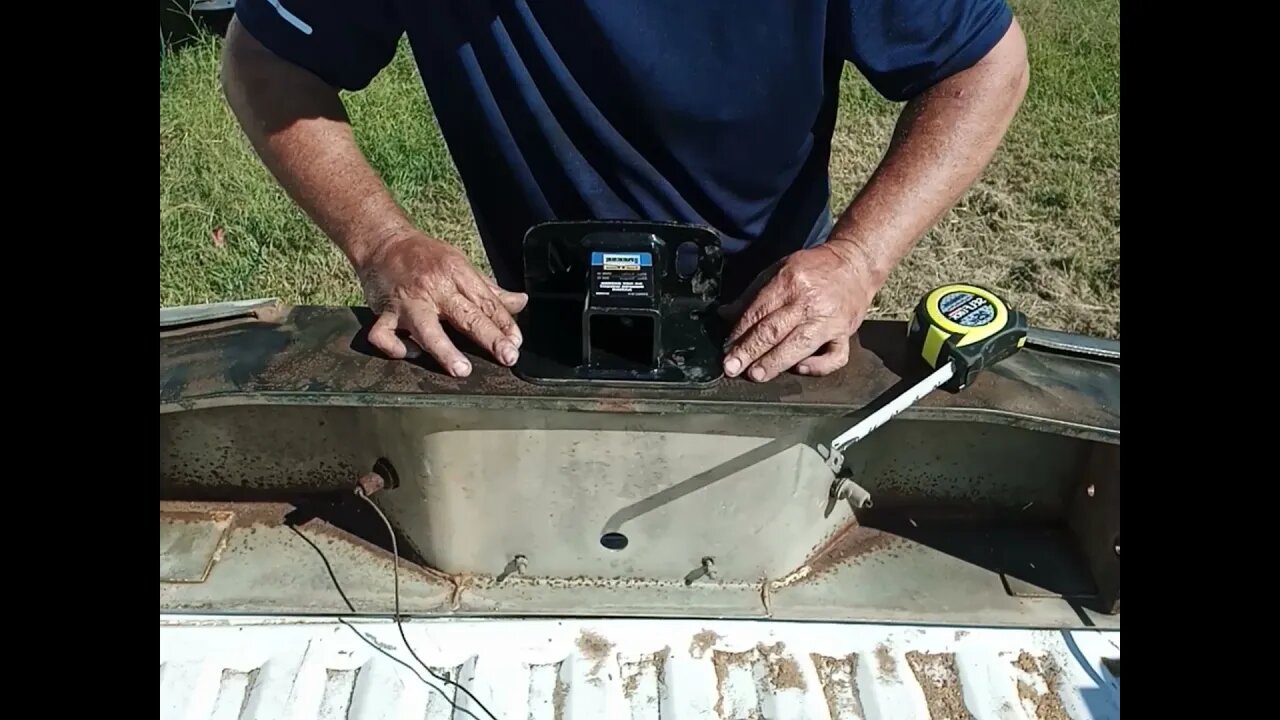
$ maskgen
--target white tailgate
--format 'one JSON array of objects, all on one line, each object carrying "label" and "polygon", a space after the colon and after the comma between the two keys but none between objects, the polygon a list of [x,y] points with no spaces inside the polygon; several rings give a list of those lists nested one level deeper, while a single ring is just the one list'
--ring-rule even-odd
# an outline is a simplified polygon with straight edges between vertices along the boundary
[{"label": "white tailgate", "polygon": [[[805,720],[988,718],[1119,718],[1119,680],[1101,665],[1104,658],[1119,658],[1119,631],[1055,631],[739,621],[633,620],[448,620],[405,621],[410,646],[436,673],[459,681],[502,720],[798,719]],[[406,653],[396,625],[388,620],[353,620],[348,627],[331,618],[237,618],[160,615],[160,717],[164,720],[435,719],[489,717],[473,702],[449,685],[443,693],[427,685],[441,686]]]}]

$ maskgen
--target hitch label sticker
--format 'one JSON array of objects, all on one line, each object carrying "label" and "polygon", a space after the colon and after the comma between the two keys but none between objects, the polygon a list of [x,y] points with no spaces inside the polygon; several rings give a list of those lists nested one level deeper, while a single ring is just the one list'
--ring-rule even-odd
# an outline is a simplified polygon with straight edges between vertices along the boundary
[{"label": "hitch label sticker", "polygon": [[592,253],[591,293],[597,297],[606,297],[651,298],[653,294],[653,261],[651,253],[621,253],[596,251]]},{"label": "hitch label sticker", "polygon": [[650,267],[652,263],[652,256],[648,253],[616,253],[592,252],[592,265],[611,271],[637,271],[644,267]]}]

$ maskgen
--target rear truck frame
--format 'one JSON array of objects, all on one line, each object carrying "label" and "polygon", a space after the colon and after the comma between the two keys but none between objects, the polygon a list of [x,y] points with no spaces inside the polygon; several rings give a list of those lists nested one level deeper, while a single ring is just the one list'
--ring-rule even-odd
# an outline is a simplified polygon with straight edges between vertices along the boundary
[{"label": "rear truck frame", "polygon": [[[1033,329],[1024,351],[988,371],[959,395],[934,392],[846,452],[846,468],[862,493],[837,499],[819,446],[909,380],[902,322],[867,321],[843,370],[824,378],[785,375],[766,385],[731,379],[700,390],[532,385],[474,352],[471,377],[452,379],[422,361],[387,361],[364,338],[373,317],[367,309],[297,306],[266,300],[161,310],[160,340],[161,650],[173,669],[209,662],[228,633],[262,634],[281,622],[282,663],[301,674],[315,634],[341,620],[364,628],[347,638],[369,663],[390,663],[360,638],[381,637],[396,606],[409,634],[474,631],[475,646],[428,645],[439,667],[487,688],[512,668],[482,658],[508,654],[524,671],[525,702],[533,703],[536,637],[582,661],[607,658],[608,688],[618,683],[635,718],[634,684],[659,683],[654,708],[672,700],[677,645],[707,629],[715,638],[701,652],[720,703],[698,715],[699,681],[687,680],[676,717],[753,717],[812,717],[817,710],[778,710],[778,677],[747,694],[715,660],[733,654],[757,681],[791,653],[768,650],[785,635],[800,648],[808,699],[832,717],[920,717],[887,700],[895,691],[883,670],[895,658],[931,717],[942,717],[951,692],[977,717],[1038,717],[1042,710],[1020,687],[1041,688],[1070,717],[1118,717],[1119,567],[1119,343]],[[175,670],[161,691],[186,713],[196,680]],[[562,654],[548,680],[590,695]],[[884,704],[832,700],[857,679]],[[632,659],[579,642],[592,634],[639,654]],[[1045,659],[1075,686],[1046,681]],[[353,492],[361,478],[372,485],[371,506]],[[625,668],[667,648],[650,670]],[[1084,702],[1085,686],[1103,700]]]}]

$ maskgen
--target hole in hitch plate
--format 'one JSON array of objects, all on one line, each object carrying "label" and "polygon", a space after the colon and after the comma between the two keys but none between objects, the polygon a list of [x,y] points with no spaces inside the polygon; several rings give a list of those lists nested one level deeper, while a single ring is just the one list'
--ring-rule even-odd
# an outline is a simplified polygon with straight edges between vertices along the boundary
[{"label": "hole in hitch plate", "polygon": [[678,276],[682,279],[687,280],[693,276],[698,268],[700,260],[700,249],[696,242],[686,241],[677,246],[675,254],[675,269]]},{"label": "hole in hitch plate", "polygon": [[650,316],[636,315],[598,314],[590,318],[591,361],[593,365],[608,365],[643,371],[658,365],[654,354],[654,318]]},{"label": "hole in hitch plate", "polygon": [[601,545],[607,549],[617,551],[625,549],[629,543],[628,539],[623,533],[611,532],[603,535],[600,539]]}]

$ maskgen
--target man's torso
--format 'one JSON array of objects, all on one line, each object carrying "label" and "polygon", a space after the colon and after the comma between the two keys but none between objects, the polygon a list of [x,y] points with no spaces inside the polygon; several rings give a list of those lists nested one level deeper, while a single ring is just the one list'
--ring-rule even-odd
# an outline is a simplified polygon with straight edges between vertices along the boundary
[{"label": "man's torso", "polygon": [[827,167],[841,70],[848,60],[888,99],[904,100],[976,62],[998,42],[1013,20],[1005,0],[365,0],[238,0],[236,13],[247,30],[272,50],[341,89],[362,89],[393,57],[400,37],[407,35],[499,281],[513,288],[522,286],[521,243],[529,226],[550,219],[638,219],[703,224],[720,232],[729,257],[725,287],[730,293],[774,260],[822,239],[830,226]]},{"label": "man's torso", "polygon": [[419,2],[400,0],[396,3],[441,127],[465,185],[495,271],[506,284],[518,284],[520,239],[531,224],[549,219],[636,219],[698,223],[718,230],[730,256],[757,247],[730,263],[750,275],[772,259],[803,246],[825,228],[828,196],[827,165],[841,62],[829,62],[824,52],[827,23],[823,3],[758,0],[694,3],[671,0],[630,3],[599,0],[580,2]]}]

